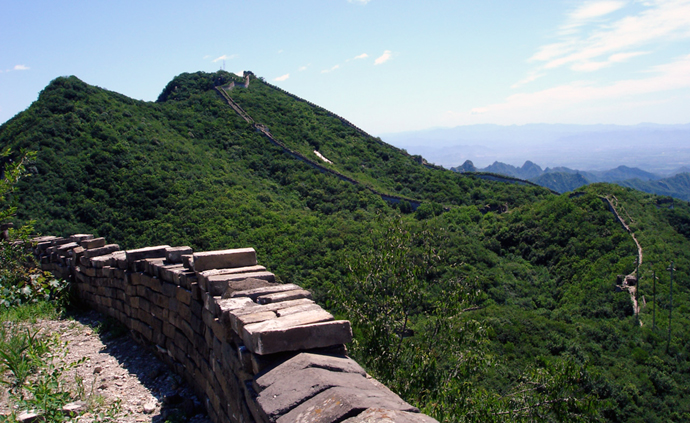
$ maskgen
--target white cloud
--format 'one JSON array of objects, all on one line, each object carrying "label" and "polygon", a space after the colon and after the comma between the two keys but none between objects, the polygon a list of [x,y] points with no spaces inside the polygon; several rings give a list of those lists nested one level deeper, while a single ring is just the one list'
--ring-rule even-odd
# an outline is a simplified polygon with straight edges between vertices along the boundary
[{"label": "white cloud", "polygon": [[339,64],[338,64],[329,69],[323,70],[322,69],[321,73],[329,73],[341,67],[340,66]]},{"label": "white cloud", "polygon": [[374,64],[377,65],[383,64],[384,63],[388,61],[392,56],[392,52],[389,50],[385,50],[383,54],[375,60]]},{"label": "white cloud", "polygon": [[592,2],[588,2],[577,9],[570,14],[570,18],[574,20],[587,20],[600,17],[611,13],[625,6],[625,2],[621,1],[596,1]]},{"label": "white cloud", "polygon": [[602,17],[623,7],[625,3],[612,1],[589,3],[571,14],[570,18],[562,28],[565,35],[562,40],[541,47],[529,60],[544,62],[543,68],[550,69],[568,65],[574,70],[589,71],[610,65],[613,61],[606,61],[600,66],[590,63],[603,56],[611,56],[633,49],[656,42],[664,42],[681,39],[690,38],[690,0],[659,0],[653,3],[646,4],[642,11],[636,14],[630,14],[613,21],[607,21],[573,34],[573,28],[581,24],[583,20]]},{"label": "white cloud", "polygon": [[598,86],[588,81],[577,81],[567,84],[535,92],[515,94],[508,97],[504,102],[472,109],[470,113],[475,114],[479,111],[492,116],[500,115],[504,117],[510,114],[520,111],[532,111],[534,116],[546,110],[560,109],[579,104],[599,102],[606,100],[629,100],[636,96],[680,89],[690,88],[690,55],[685,55],[672,62],[652,67],[646,72],[653,75],[646,78],[622,80],[606,85]]},{"label": "white cloud", "polygon": [[368,54],[364,53],[354,57],[355,60],[360,59],[364,59],[369,57]]},{"label": "white cloud", "polygon": [[528,76],[521,80],[511,86],[511,88],[517,88],[525,84],[532,82],[537,79],[545,75],[545,73],[541,72],[532,71]]},{"label": "white cloud", "polygon": [[301,66],[298,70],[299,72],[307,70],[310,65],[311,67],[311,63],[308,64],[303,66]]},{"label": "white cloud", "polygon": [[615,63],[621,63],[626,61],[631,58],[642,55],[649,54],[649,52],[631,52],[627,53],[619,53],[611,55],[606,61],[596,62],[587,61],[573,64],[571,68],[576,71],[580,71],[589,72],[594,71],[610,66]]},{"label": "white cloud", "polygon": [[356,3],[360,4],[365,5],[371,1],[372,0],[348,0],[349,3]]},{"label": "white cloud", "polygon": [[213,60],[211,61],[214,63],[215,63],[222,60],[230,60],[238,57],[239,56],[235,54],[233,55],[228,55],[230,56],[223,54],[225,55],[220,56]]},{"label": "white cloud", "polygon": [[13,69],[14,70],[29,70],[30,68],[28,66],[22,65],[15,65]]},{"label": "white cloud", "polygon": [[287,74],[274,78],[274,81],[283,81],[287,80],[290,76],[289,72],[288,74]]}]

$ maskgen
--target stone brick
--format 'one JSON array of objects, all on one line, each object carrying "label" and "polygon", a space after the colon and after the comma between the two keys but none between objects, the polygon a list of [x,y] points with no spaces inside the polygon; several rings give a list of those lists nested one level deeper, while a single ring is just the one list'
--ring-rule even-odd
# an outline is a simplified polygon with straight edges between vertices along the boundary
[{"label": "stone brick", "polygon": [[114,252],[120,250],[119,244],[110,244],[99,248],[90,249],[85,251],[83,257],[89,258],[106,255]]},{"label": "stone brick", "polygon": [[69,237],[70,241],[74,242],[79,243],[85,240],[92,239],[95,237],[91,234],[74,234]]},{"label": "stone brick", "polygon": [[171,283],[166,282],[162,282],[161,285],[161,293],[167,297],[172,298],[174,298],[176,294],[177,285],[175,285]]},{"label": "stone brick", "polygon": [[343,423],[438,423],[438,421],[424,414],[404,411],[383,409],[381,408],[370,408],[354,417],[352,417],[343,421]]},{"label": "stone brick", "polygon": [[275,312],[271,311],[257,311],[256,313],[252,313],[244,314],[237,316],[231,315],[231,325],[232,329],[237,333],[241,333],[245,325],[250,324],[267,321],[268,320],[274,319],[278,316]]},{"label": "stone brick", "polygon": [[255,272],[231,274],[227,274],[211,276],[207,277],[207,283],[206,290],[214,295],[223,295],[229,287],[231,285],[235,282],[241,282],[248,279],[257,280],[263,280],[270,283],[275,282],[275,275],[270,272],[262,271],[260,272]]},{"label": "stone brick", "polygon": [[181,246],[177,247],[170,247],[166,249],[166,260],[171,263],[178,264],[182,264],[182,255],[189,255],[193,254],[192,248],[187,246]]},{"label": "stone brick", "polygon": [[296,315],[291,315],[269,321],[244,326],[242,337],[245,344],[252,352],[262,355],[288,351],[295,351],[308,349],[328,347],[348,343],[352,340],[352,333],[349,321],[332,321],[296,326],[285,325],[281,327],[276,326],[276,322]]},{"label": "stone brick", "polygon": [[176,279],[176,274],[181,273],[187,270],[180,264],[166,264],[158,268],[158,273],[160,278],[165,281],[179,286],[179,275]]},{"label": "stone brick", "polygon": [[171,247],[168,245],[162,245],[160,246],[156,246],[137,249],[131,250],[126,250],[126,259],[129,265],[133,263],[140,260],[152,258],[166,258],[166,249]]},{"label": "stone brick", "polygon": [[419,412],[416,408],[406,403],[396,396],[391,396],[383,391],[360,389],[349,387],[335,387],[324,391],[296,407],[276,420],[277,423],[329,423],[359,414],[367,409],[372,408],[412,412]]},{"label": "stone brick", "polygon": [[231,298],[244,297],[248,297],[255,301],[259,296],[288,291],[301,289],[300,287],[294,284],[275,284],[275,285],[240,291],[236,291],[231,294]]},{"label": "stone brick", "polygon": [[313,297],[309,291],[301,289],[296,289],[298,290],[293,290],[269,294],[258,296],[256,301],[260,304],[266,304],[306,298],[306,299],[310,299]]},{"label": "stone brick", "polygon": [[81,243],[81,246],[87,249],[93,249],[102,247],[106,245],[106,239],[102,237],[98,238],[88,239],[81,240],[80,245]]},{"label": "stone brick", "polygon": [[328,370],[332,372],[349,373],[358,374],[362,376],[366,376],[365,370],[356,362],[350,358],[345,356],[336,356],[308,353],[300,353],[295,356],[256,378],[254,382],[255,389],[258,393],[283,378],[289,375],[307,368],[315,368]]},{"label": "stone brick", "polygon": [[190,304],[192,300],[192,296],[191,291],[179,286],[176,289],[175,294],[175,298],[180,302],[184,304],[188,305]]},{"label": "stone brick", "polygon": [[[358,391],[376,391],[376,387],[363,375],[355,373],[332,372],[328,370],[316,368],[308,368],[285,374],[269,386],[260,392],[256,400],[259,406],[272,421],[285,414],[307,400],[330,388],[337,387],[345,387]],[[337,421],[337,418],[329,421]]]},{"label": "stone brick", "polygon": [[254,248],[241,248],[239,249],[234,249],[214,251],[193,253],[193,267],[195,271],[199,272],[212,269],[229,268],[252,266],[257,265],[256,254]]},{"label": "stone brick", "polygon": [[239,273],[250,273],[264,271],[267,269],[263,266],[255,265],[251,266],[232,268],[214,269],[197,272],[197,276],[198,280],[203,286],[207,286],[208,278],[214,276],[218,277],[224,275],[231,275]]},{"label": "stone brick", "polygon": [[[231,310],[222,310],[222,314],[221,319],[228,322],[236,333],[242,334],[241,328],[244,324],[238,324],[238,319],[245,315],[268,312],[275,312],[274,317],[279,317],[284,309],[292,309],[294,313],[283,313],[286,314],[293,314],[298,312],[318,310],[322,309],[311,300],[307,299],[299,299],[290,301],[265,305],[259,305],[252,302],[243,307],[236,307]],[[293,309],[294,307],[300,307],[305,306],[307,307],[299,310]],[[236,299],[245,298],[251,301],[251,299],[246,297],[240,297]],[[220,300],[219,304],[224,301],[229,300]]]}]

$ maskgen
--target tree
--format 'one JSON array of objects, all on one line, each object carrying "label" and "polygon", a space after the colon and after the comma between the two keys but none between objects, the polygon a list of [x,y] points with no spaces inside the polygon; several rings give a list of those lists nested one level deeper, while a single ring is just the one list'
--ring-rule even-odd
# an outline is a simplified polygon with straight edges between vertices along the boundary
[{"label": "tree", "polygon": [[489,331],[481,322],[467,317],[467,313],[479,309],[475,304],[481,295],[475,284],[465,279],[438,280],[435,268],[439,258],[433,246],[439,242],[438,232],[421,222],[407,222],[399,217],[375,226],[366,252],[351,259],[350,278],[334,290],[334,295],[343,311],[352,321],[355,338],[351,353],[367,370],[406,400],[416,405],[424,412],[443,422],[556,421],[588,421],[596,416],[596,401],[585,392],[587,375],[584,367],[568,360],[537,363],[503,392],[490,392],[475,383],[492,368],[495,361],[488,347]]},{"label": "tree", "polygon": [[[66,285],[64,281],[58,281],[48,272],[44,272],[36,268],[31,251],[26,247],[32,245],[30,240],[33,229],[33,221],[15,229],[10,224],[10,219],[16,214],[18,200],[10,195],[15,191],[17,182],[26,174],[26,165],[37,156],[35,152],[22,152],[17,160],[8,160],[3,169],[3,173],[0,179],[0,224],[7,230],[0,239],[0,305],[9,306],[30,302],[54,299],[65,290]],[[0,158],[8,159],[11,151],[7,148],[0,154]]]}]

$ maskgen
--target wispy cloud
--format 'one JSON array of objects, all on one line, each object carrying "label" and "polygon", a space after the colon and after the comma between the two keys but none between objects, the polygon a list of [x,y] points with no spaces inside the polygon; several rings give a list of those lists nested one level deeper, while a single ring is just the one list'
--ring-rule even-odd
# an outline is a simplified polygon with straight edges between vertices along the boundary
[{"label": "wispy cloud", "polygon": [[298,71],[302,72],[303,71],[307,70],[310,65],[311,67],[311,63],[308,64],[300,67],[299,67]]},{"label": "wispy cloud", "polygon": [[13,69],[13,70],[18,71],[27,70],[31,69],[27,66],[23,65],[15,65]]},{"label": "wispy cloud", "polygon": [[[598,65],[589,65],[590,62],[602,57],[615,55],[619,53],[629,53],[629,49],[635,49],[653,42],[690,38],[690,0],[658,0],[653,2],[646,2],[641,12],[625,16],[613,21],[607,21],[565,36],[560,41],[543,46],[532,56],[531,61],[544,62],[543,68],[550,69],[568,65],[574,70],[590,71]],[[615,1],[599,1],[589,3],[571,13],[563,29],[572,29],[587,20],[604,16],[621,9],[626,3]]]},{"label": "wispy cloud", "polygon": [[321,73],[329,73],[341,67],[340,66],[339,64],[338,64],[329,69],[323,70],[322,69]]},{"label": "wispy cloud", "polygon": [[365,5],[371,1],[372,0],[348,0],[349,3],[355,3]]},{"label": "wispy cloud", "polygon": [[213,63],[220,62],[218,61],[225,60],[230,60],[238,57],[239,56],[235,54],[231,55],[227,55],[223,54],[225,55],[220,56],[215,59],[212,60]]},{"label": "wispy cloud", "polygon": [[509,96],[504,102],[472,109],[470,113],[474,114],[479,111],[488,115],[503,116],[520,111],[533,110],[551,110],[569,107],[573,105],[597,102],[609,100],[632,99],[636,96],[680,89],[690,88],[690,54],[678,58],[672,62],[652,67],[645,72],[651,76],[644,78],[623,80],[604,85],[599,85],[586,81],[578,81],[530,93],[520,93]]},{"label": "wispy cloud", "polygon": [[626,1],[591,1],[586,3],[570,13],[570,19],[578,21],[587,20],[600,17],[611,13],[622,8],[626,5]]},{"label": "wispy cloud", "polygon": [[392,51],[388,50],[385,50],[383,54],[376,59],[374,63],[375,65],[379,65],[384,63],[391,59],[392,55]]},{"label": "wispy cloud", "polygon": [[612,65],[612,64],[624,62],[631,58],[636,57],[642,55],[648,54],[651,52],[631,52],[627,53],[619,53],[609,56],[607,60],[598,62],[590,61],[572,64],[572,70],[580,71],[589,72],[598,70]]},{"label": "wispy cloud", "polygon": [[354,57],[354,60],[363,59],[368,58],[369,57],[367,53],[364,53]]},{"label": "wispy cloud", "polygon": [[288,72],[287,74],[274,78],[274,81],[284,81],[288,79],[289,79],[290,75]]},{"label": "wispy cloud", "polygon": [[528,76],[521,80],[511,86],[511,88],[517,88],[525,84],[532,82],[537,79],[545,75],[545,73],[537,71],[532,71]]}]

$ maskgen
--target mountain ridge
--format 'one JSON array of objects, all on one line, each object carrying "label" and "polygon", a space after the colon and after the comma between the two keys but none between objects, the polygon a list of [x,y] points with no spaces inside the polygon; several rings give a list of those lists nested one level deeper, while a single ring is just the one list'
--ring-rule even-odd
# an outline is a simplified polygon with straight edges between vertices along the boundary
[{"label": "mountain ridge", "polygon": [[[144,245],[189,245],[199,250],[253,246],[262,263],[283,282],[295,282],[314,293],[314,299],[339,315],[354,313],[334,299],[333,293],[350,284],[355,268],[373,254],[385,253],[391,234],[405,235],[403,264],[416,267],[421,257],[432,256],[432,263],[416,280],[420,287],[411,298],[413,311],[405,318],[405,327],[391,329],[396,345],[402,345],[404,360],[393,363],[396,375],[384,381],[430,414],[462,405],[464,387],[483,398],[504,398],[531,374],[545,375],[569,363],[580,372],[575,392],[598,397],[603,420],[628,421],[647,412],[662,421],[683,419],[672,411],[687,409],[690,334],[684,328],[689,324],[690,287],[685,283],[690,262],[690,205],[603,182],[583,187],[576,196],[554,195],[544,188],[503,182],[508,176],[485,180],[482,175],[462,174],[424,165],[424,161],[369,138],[320,107],[296,99],[252,77],[247,88],[235,88],[227,94],[253,120],[291,150],[360,183],[351,184],[293,157],[235,111],[215,88],[242,78],[222,72],[180,74],[170,82],[164,102],[141,102],[88,84],[75,77],[60,77],[50,83],[28,109],[0,127],[0,148],[37,150],[31,176],[19,182],[16,197],[19,223],[33,218],[39,231],[56,234],[93,233],[127,248]],[[618,224],[601,197],[616,198],[616,206],[646,251],[640,293],[649,305],[641,310],[637,324],[629,294],[615,292],[616,275],[634,272],[637,252],[629,234]],[[495,364],[450,378],[445,372],[474,347],[452,341],[474,322],[487,331],[479,357],[494,357]],[[653,299],[646,272],[662,273],[670,259],[677,264],[672,325],[659,313],[656,332],[650,326],[652,306],[668,307],[669,285],[660,281]],[[477,297],[471,311],[441,318],[441,328],[434,332],[428,312],[449,299],[448,294]],[[390,204],[368,189],[423,201],[416,211],[404,203]],[[367,340],[360,338],[352,350],[364,364],[381,360],[359,348]],[[673,334],[667,351],[665,333],[671,325]],[[349,298],[360,299],[362,291],[345,291]],[[328,164],[317,156],[315,150],[333,162]]]}]

